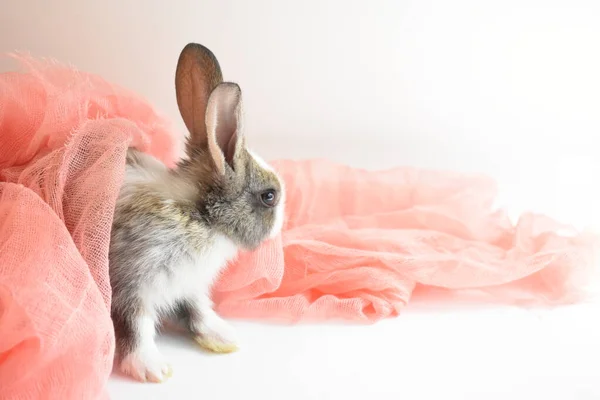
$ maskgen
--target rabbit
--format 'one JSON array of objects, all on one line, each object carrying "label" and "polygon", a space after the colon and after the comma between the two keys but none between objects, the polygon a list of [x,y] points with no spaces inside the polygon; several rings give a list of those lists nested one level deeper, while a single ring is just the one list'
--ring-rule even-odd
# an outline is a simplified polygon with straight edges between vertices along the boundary
[{"label": "rabbit", "polygon": [[125,374],[141,382],[161,382],[171,376],[171,368],[156,346],[154,338],[159,324],[171,318],[180,321],[193,338],[205,349],[219,353],[227,353],[237,350],[238,343],[232,328],[214,311],[210,296],[211,286],[227,263],[234,259],[239,250],[251,251],[265,241],[278,235],[283,225],[285,196],[284,183],[272,167],[246,147],[246,140],[241,126],[242,101],[240,88],[236,83],[224,82],[218,61],[210,50],[200,44],[190,43],[184,47],[178,59],[175,82],[178,107],[189,133],[185,146],[185,155],[172,170],[150,155],[131,148],[127,151],[125,177],[116,202],[109,252],[109,271],[112,296],[111,314],[115,331],[117,367]]}]

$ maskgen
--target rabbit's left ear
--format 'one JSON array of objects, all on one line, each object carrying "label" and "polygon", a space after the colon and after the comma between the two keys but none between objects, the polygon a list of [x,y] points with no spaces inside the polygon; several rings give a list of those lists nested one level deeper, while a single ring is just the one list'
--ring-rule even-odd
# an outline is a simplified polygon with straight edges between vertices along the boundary
[{"label": "rabbit's left ear", "polygon": [[224,174],[227,163],[234,171],[242,167],[242,150],[245,144],[241,124],[242,106],[241,89],[236,83],[225,82],[218,85],[212,92],[209,98],[206,110],[206,128],[209,152],[219,173]]}]

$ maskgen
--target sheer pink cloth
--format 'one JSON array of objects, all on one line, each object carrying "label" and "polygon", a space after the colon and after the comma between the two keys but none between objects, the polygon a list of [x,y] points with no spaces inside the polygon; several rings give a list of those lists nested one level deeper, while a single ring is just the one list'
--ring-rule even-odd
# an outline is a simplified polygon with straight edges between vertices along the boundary
[{"label": "sheer pink cloth", "polygon": [[[557,304],[576,301],[579,293],[577,284],[591,266],[594,243],[588,235],[558,236],[559,225],[545,216],[526,214],[514,226],[502,212],[493,212],[494,186],[489,179],[403,168],[372,173],[324,161],[306,161],[281,161],[273,163],[287,183],[287,220],[282,235],[251,254],[244,254],[225,272],[214,291],[218,310],[225,316],[286,321],[340,319],[368,322],[397,315],[417,286],[481,290],[505,301]],[[111,370],[115,342],[109,312],[110,298],[107,255],[113,207],[123,175],[125,152],[131,142],[173,166],[180,138],[146,101],[97,77],[57,65],[24,59],[29,72],[0,74],[0,399],[89,399],[106,397],[105,385]]]}]

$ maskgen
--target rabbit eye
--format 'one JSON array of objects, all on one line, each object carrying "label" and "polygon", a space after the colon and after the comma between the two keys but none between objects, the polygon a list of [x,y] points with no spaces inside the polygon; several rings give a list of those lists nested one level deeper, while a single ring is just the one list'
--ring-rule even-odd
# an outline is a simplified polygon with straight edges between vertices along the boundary
[{"label": "rabbit eye", "polygon": [[276,205],[277,196],[276,195],[276,191],[274,190],[268,190],[266,191],[261,193],[260,196],[261,202],[267,207],[272,207]]}]

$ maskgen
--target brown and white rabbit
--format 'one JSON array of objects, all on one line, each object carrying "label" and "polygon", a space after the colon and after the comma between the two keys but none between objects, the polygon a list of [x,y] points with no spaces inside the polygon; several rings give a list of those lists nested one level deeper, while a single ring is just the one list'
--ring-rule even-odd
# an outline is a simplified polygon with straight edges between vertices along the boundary
[{"label": "brown and white rabbit", "polygon": [[117,201],[111,236],[109,259],[110,280],[112,288],[112,317],[115,329],[118,365],[123,372],[141,381],[160,382],[170,375],[172,370],[155,345],[154,336],[159,323],[165,318],[178,317],[201,346],[215,352],[229,352],[238,349],[232,328],[213,311],[210,295],[211,285],[228,261],[234,258],[239,249],[253,250],[266,239],[276,236],[282,227],[284,212],[284,184],[272,168],[247,148],[241,125],[241,91],[238,84],[223,82],[219,64],[212,52],[203,46],[192,43],[186,46],[179,57],[176,74],[176,91],[179,110],[190,133],[186,146],[186,157],[173,169],[167,169],[161,162],[149,155],[130,148],[127,157],[126,176]]}]

